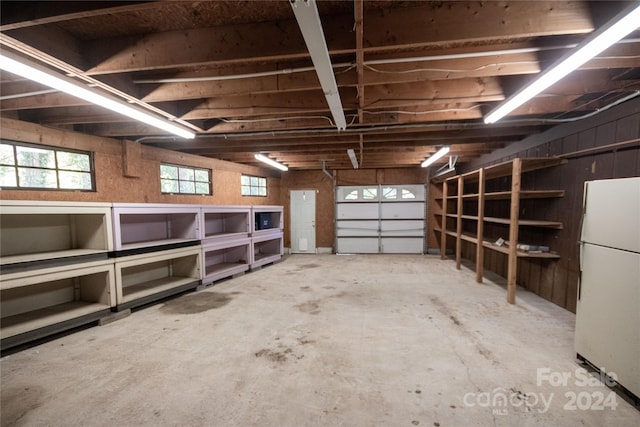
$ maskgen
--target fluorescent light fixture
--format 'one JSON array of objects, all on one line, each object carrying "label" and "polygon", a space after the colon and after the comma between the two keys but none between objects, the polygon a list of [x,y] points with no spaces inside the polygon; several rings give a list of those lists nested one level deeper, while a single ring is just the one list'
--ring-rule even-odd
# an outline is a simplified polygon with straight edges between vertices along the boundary
[{"label": "fluorescent light fixture", "polygon": [[450,147],[446,146],[445,146],[433,155],[426,159],[421,165],[421,167],[427,167],[429,166],[445,155],[450,151]]},{"label": "fluorescent light fixture", "polygon": [[316,0],[291,0],[292,8],[306,44],[336,126],[340,130],[346,130],[346,121],[340,97],[322,27],[317,7]]},{"label": "fluorescent light fixture", "polygon": [[287,171],[288,167],[261,154],[255,154],[254,157],[258,160],[283,171]]},{"label": "fluorescent light fixture", "polygon": [[352,164],[354,169],[358,169],[358,167],[359,167],[357,158],[353,149],[348,149],[347,152]]},{"label": "fluorescent light fixture", "polygon": [[23,59],[2,53],[0,57],[0,69],[36,82],[102,107],[144,123],[187,139],[195,138],[195,133],[185,129],[170,122],[143,111],[115,98],[100,93],[87,86],[83,86],[71,78],[55,73],[44,67],[27,61]]},{"label": "fluorescent light fixture", "polygon": [[570,53],[558,61],[534,81],[510,97],[486,116],[484,122],[488,124],[496,122],[570,73],[636,29],[640,26],[640,5],[636,2],[633,6],[623,11],[601,28],[592,34],[580,44]]}]

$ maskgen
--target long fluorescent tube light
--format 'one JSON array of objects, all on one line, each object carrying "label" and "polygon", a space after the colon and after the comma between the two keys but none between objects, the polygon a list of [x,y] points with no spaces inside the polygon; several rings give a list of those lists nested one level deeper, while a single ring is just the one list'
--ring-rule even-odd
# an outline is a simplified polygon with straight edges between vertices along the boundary
[{"label": "long fluorescent tube light", "polygon": [[633,6],[623,11],[601,28],[592,34],[575,48],[575,50],[558,61],[529,85],[517,92],[492,111],[485,117],[484,122],[488,124],[496,122],[570,73],[636,29],[640,26],[640,4],[636,3]]},{"label": "long fluorescent tube light", "polygon": [[421,165],[421,167],[427,167],[429,166],[445,155],[450,151],[450,147],[446,146],[445,146],[433,155],[426,159]]},{"label": "long fluorescent tube light", "polygon": [[125,102],[99,93],[91,88],[79,84],[74,80],[62,75],[55,75],[51,70],[36,64],[27,64],[25,60],[10,57],[4,52],[0,57],[0,69],[20,76],[68,94],[144,123],[187,139],[195,138],[195,133],[133,107]]},{"label": "long fluorescent tube light", "polygon": [[337,85],[323,31],[317,7],[316,0],[291,0],[292,8],[306,44],[322,88],[334,120],[338,130],[346,130],[346,121]]},{"label": "long fluorescent tube light", "polygon": [[261,154],[256,154],[254,155],[255,159],[256,159],[274,167],[283,171],[287,171],[288,167],[265,156]]},{"label": "long fluorescent tube light", "polygon": [[358,169],[358,167],[359,167],[357,158],[353,149],[348,149],[347,152],[352,164],[354,169]]}]

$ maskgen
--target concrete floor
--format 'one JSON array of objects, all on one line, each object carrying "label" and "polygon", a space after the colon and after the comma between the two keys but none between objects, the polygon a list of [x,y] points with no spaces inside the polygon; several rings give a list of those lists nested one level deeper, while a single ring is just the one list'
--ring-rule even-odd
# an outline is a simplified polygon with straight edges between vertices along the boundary
[{"label": "concrete floor", "polygon": [[[102,426],[167,425],[192,426],[292,426],[315,425],[376,426],[606,426],[640,426],[640,411],[599,383],[586,385],[573,351],[574,315],[521,289],[515,306],[506,304],[506,290],[496,283],[476,284],[471,270],[456,271],[453,262],[427,256],[374,256],[294,255],[275,265],[136,312],[126,318],[105,326],[89,328],[1,359],[2,425]],[[549,383],[561,375],[567,376],[566,385]]]}]

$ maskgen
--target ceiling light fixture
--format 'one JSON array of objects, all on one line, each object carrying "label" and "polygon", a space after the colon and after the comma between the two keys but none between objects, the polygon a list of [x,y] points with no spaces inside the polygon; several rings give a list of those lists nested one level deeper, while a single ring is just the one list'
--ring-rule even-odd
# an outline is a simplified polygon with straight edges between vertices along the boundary
[{"label": "ceiling light fixture", "polygon": [[352,164],[354,169],[358,169],[359,167],[357,158],[353,149],[347,149],[347,152]]},{"label": "ceiling light fixture", "polygon": [[444,147],[443,147],[437,152],[425,160],[421,165],[421,167],[425,167],[425,168],[436,162],[436,161],[444,156],[450,151],[450,147],[446,146]]},{"label": "ceiling light fixture", "polygon": [[306,44],[322,88],[334,120],[338,130],[342,130],[346,129],[346,121],[340,97],[322,27],[317,7],[316,0],[291,0],[292,8]]},{"label": "ceiling light fixture", "polygon": [[174,124],[165,119],[157,117],[140,109],[134,107],[124,101],[100,93],[94,89],[83,85],[71,78],[57,74],[47,68],[10,54],[3,52],[0,56],[0,69],[44,85],[131,118],[138,121],[171,133],[187,139],[195,138],[195,133]]},{"label": "ceiling light fixture", "polygon": [[283,171],[287,171],[288,167],[261,154],[255,154],[254,157],[258,160]]},{"label": "ceiling light fixture", "polygon": [[570,73],[639,27],[640,19],[640,4],[636,3],[633,6],[623,11],[605,25],[591,35],[581,43],[570,53],[559,60],[530,84],[517,92],[492,111],[485,117],[484,122],[488,124],[496,122]]}]

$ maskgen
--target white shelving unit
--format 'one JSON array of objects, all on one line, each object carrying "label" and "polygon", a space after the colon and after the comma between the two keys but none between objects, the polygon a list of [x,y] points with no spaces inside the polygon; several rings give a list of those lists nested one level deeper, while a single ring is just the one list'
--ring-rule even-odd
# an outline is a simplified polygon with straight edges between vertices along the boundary
[{"label": "white shelving unit", "polygon": [[146,253],[117,258],[115,264],[116,292],[116,308],[120,310],[141,305],[198,287],[200,283],[201,273],[201,245],[192,247],[166,250]]},{"label": "white shelving unit", "polygon": [[5,272],[18,268],[36,268],[48,263],[89,260],[106,259],[113,248],[111,213],[111,204],[103,203],[51,202],[25,201],[0,201],[0,263]]},{"label": "white shelving unit", "polygon": [[42,337],[95,321],[107,315],[115,304],[114,264],[112,260],[102,260],[20,271],[0,275],[1,346],[3,350]]},{"label": "white shelving unit", "polygon": [[113,203],[113,218],[114,244],[116,254],[125,255],[157,250],[159,245],[165,249],[199,244],[200,236],[200,217],[201,205],[155,204],[131,204]]}]

